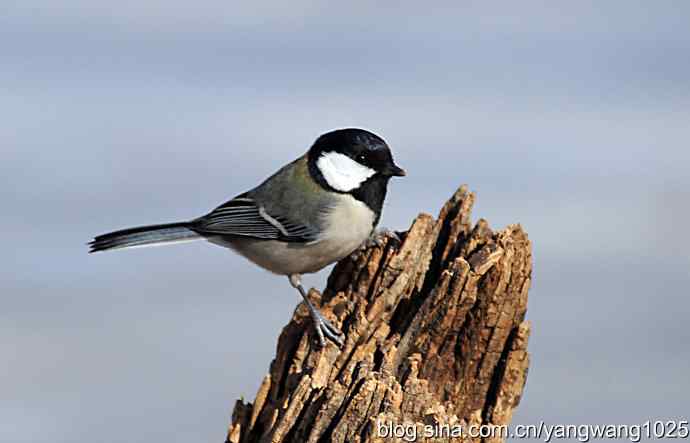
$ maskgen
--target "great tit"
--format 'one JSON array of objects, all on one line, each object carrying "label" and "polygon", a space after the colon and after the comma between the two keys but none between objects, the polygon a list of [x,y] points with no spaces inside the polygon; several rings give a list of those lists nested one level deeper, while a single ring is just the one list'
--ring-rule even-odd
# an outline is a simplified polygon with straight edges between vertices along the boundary
[{"label": "great tit", "polygon": [[301,274],[315,272],[347,256],[364,244],[374,233],[380,218],[389,180],[393,176],[404,176],[406,172],[395,164],[389,147],[381,137],[363,129],[349,128],[332,131],[318,137],[307,153],[283,167],[254,189],[241,194],[200,217],[189,221],[129,228],[97,236],[89,243],[91,252],[183,242],[204,239],[212,243],[232,249],[252,262],[273,273],[287,276],[292,286],[299,291],[309,309],[320,344],[325,347],[325,336],[340,346],[343,342],[343,334],[326,319],[310,302],[301,283]]}]

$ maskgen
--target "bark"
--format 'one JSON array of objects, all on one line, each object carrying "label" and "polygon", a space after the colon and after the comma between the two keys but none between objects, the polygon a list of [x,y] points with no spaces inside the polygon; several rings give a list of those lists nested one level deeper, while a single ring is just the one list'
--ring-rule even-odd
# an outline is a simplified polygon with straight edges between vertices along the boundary
[{"label": "bark", "polygon": [[[301,303],[279,337],[276,354],[252,404],[237,400],[226,442],[238,443],[255,442],[360,442],[411,441],[399,432],[416,432],[417,441],[437,442],[464,441],[502,441],[501,437],[486,438],[452,437],[449,433],[481,424],[507,425],[524,389],[529,363],[527,348],[530,324],[524,320],[532,268],[530,240],[518,224],[493,233],[484,219],[471,226],[470,213],[475,197],[463,185],[443,207],[437,219],[421,213],[407,232],[401,234],[401,245],[390,239],[341,261],[334,267],[322,296],[312,288],[310,298],[347,336],[342,350],[331,343],[321,350],[315,340],[306,307]],[[400,437],[389,436],[395,424]],[[435,437],[422,437],[435,428]]]}]

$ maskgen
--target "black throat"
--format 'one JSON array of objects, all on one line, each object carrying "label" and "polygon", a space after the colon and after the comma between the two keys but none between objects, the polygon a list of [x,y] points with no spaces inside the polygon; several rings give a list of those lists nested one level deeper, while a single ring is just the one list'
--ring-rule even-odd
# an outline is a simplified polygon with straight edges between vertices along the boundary
[{"label": "black throat", "polygon": [[364,182],[356,189],[350,192],[353,197],[367,205],[375,214],[374,227],[378,224],[382,211],[385,198],[386,197],[387,187],[390,177],[384,176],[379,174],[375,174]]}]

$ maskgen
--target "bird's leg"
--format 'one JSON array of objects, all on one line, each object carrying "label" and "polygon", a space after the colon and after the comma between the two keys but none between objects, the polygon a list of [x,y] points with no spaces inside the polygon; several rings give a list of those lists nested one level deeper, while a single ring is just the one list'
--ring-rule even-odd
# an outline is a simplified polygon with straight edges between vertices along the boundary
[{"label": "bird's leg", "polygon": [[318,336],[321,347],[326,347],[326,337],[341,347],[344,343],[343,333],[330,323],[318,310],[310,301],[304,288],[301,283],[301,277],[297,274],[288,275],[291,285],[296,289],[297,289],[304,300],[308,308]]}]

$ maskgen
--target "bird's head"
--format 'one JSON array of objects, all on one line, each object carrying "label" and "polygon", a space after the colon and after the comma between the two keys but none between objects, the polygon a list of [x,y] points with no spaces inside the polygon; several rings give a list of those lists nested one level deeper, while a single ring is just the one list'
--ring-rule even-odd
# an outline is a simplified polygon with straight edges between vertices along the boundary
[{"label": "bird's head", "polygon": [[382,181],[386,182],[393,176],[405,176],[406,172],[394,163],[390,149],[382,138],[366,130],[353,128],[332,131],[322,135],[317,139],[308,152],[308,157],[310,168],[315,179],[323,185],[335,191],[343,193],[352,193],[369,182],[376,181]]}]

